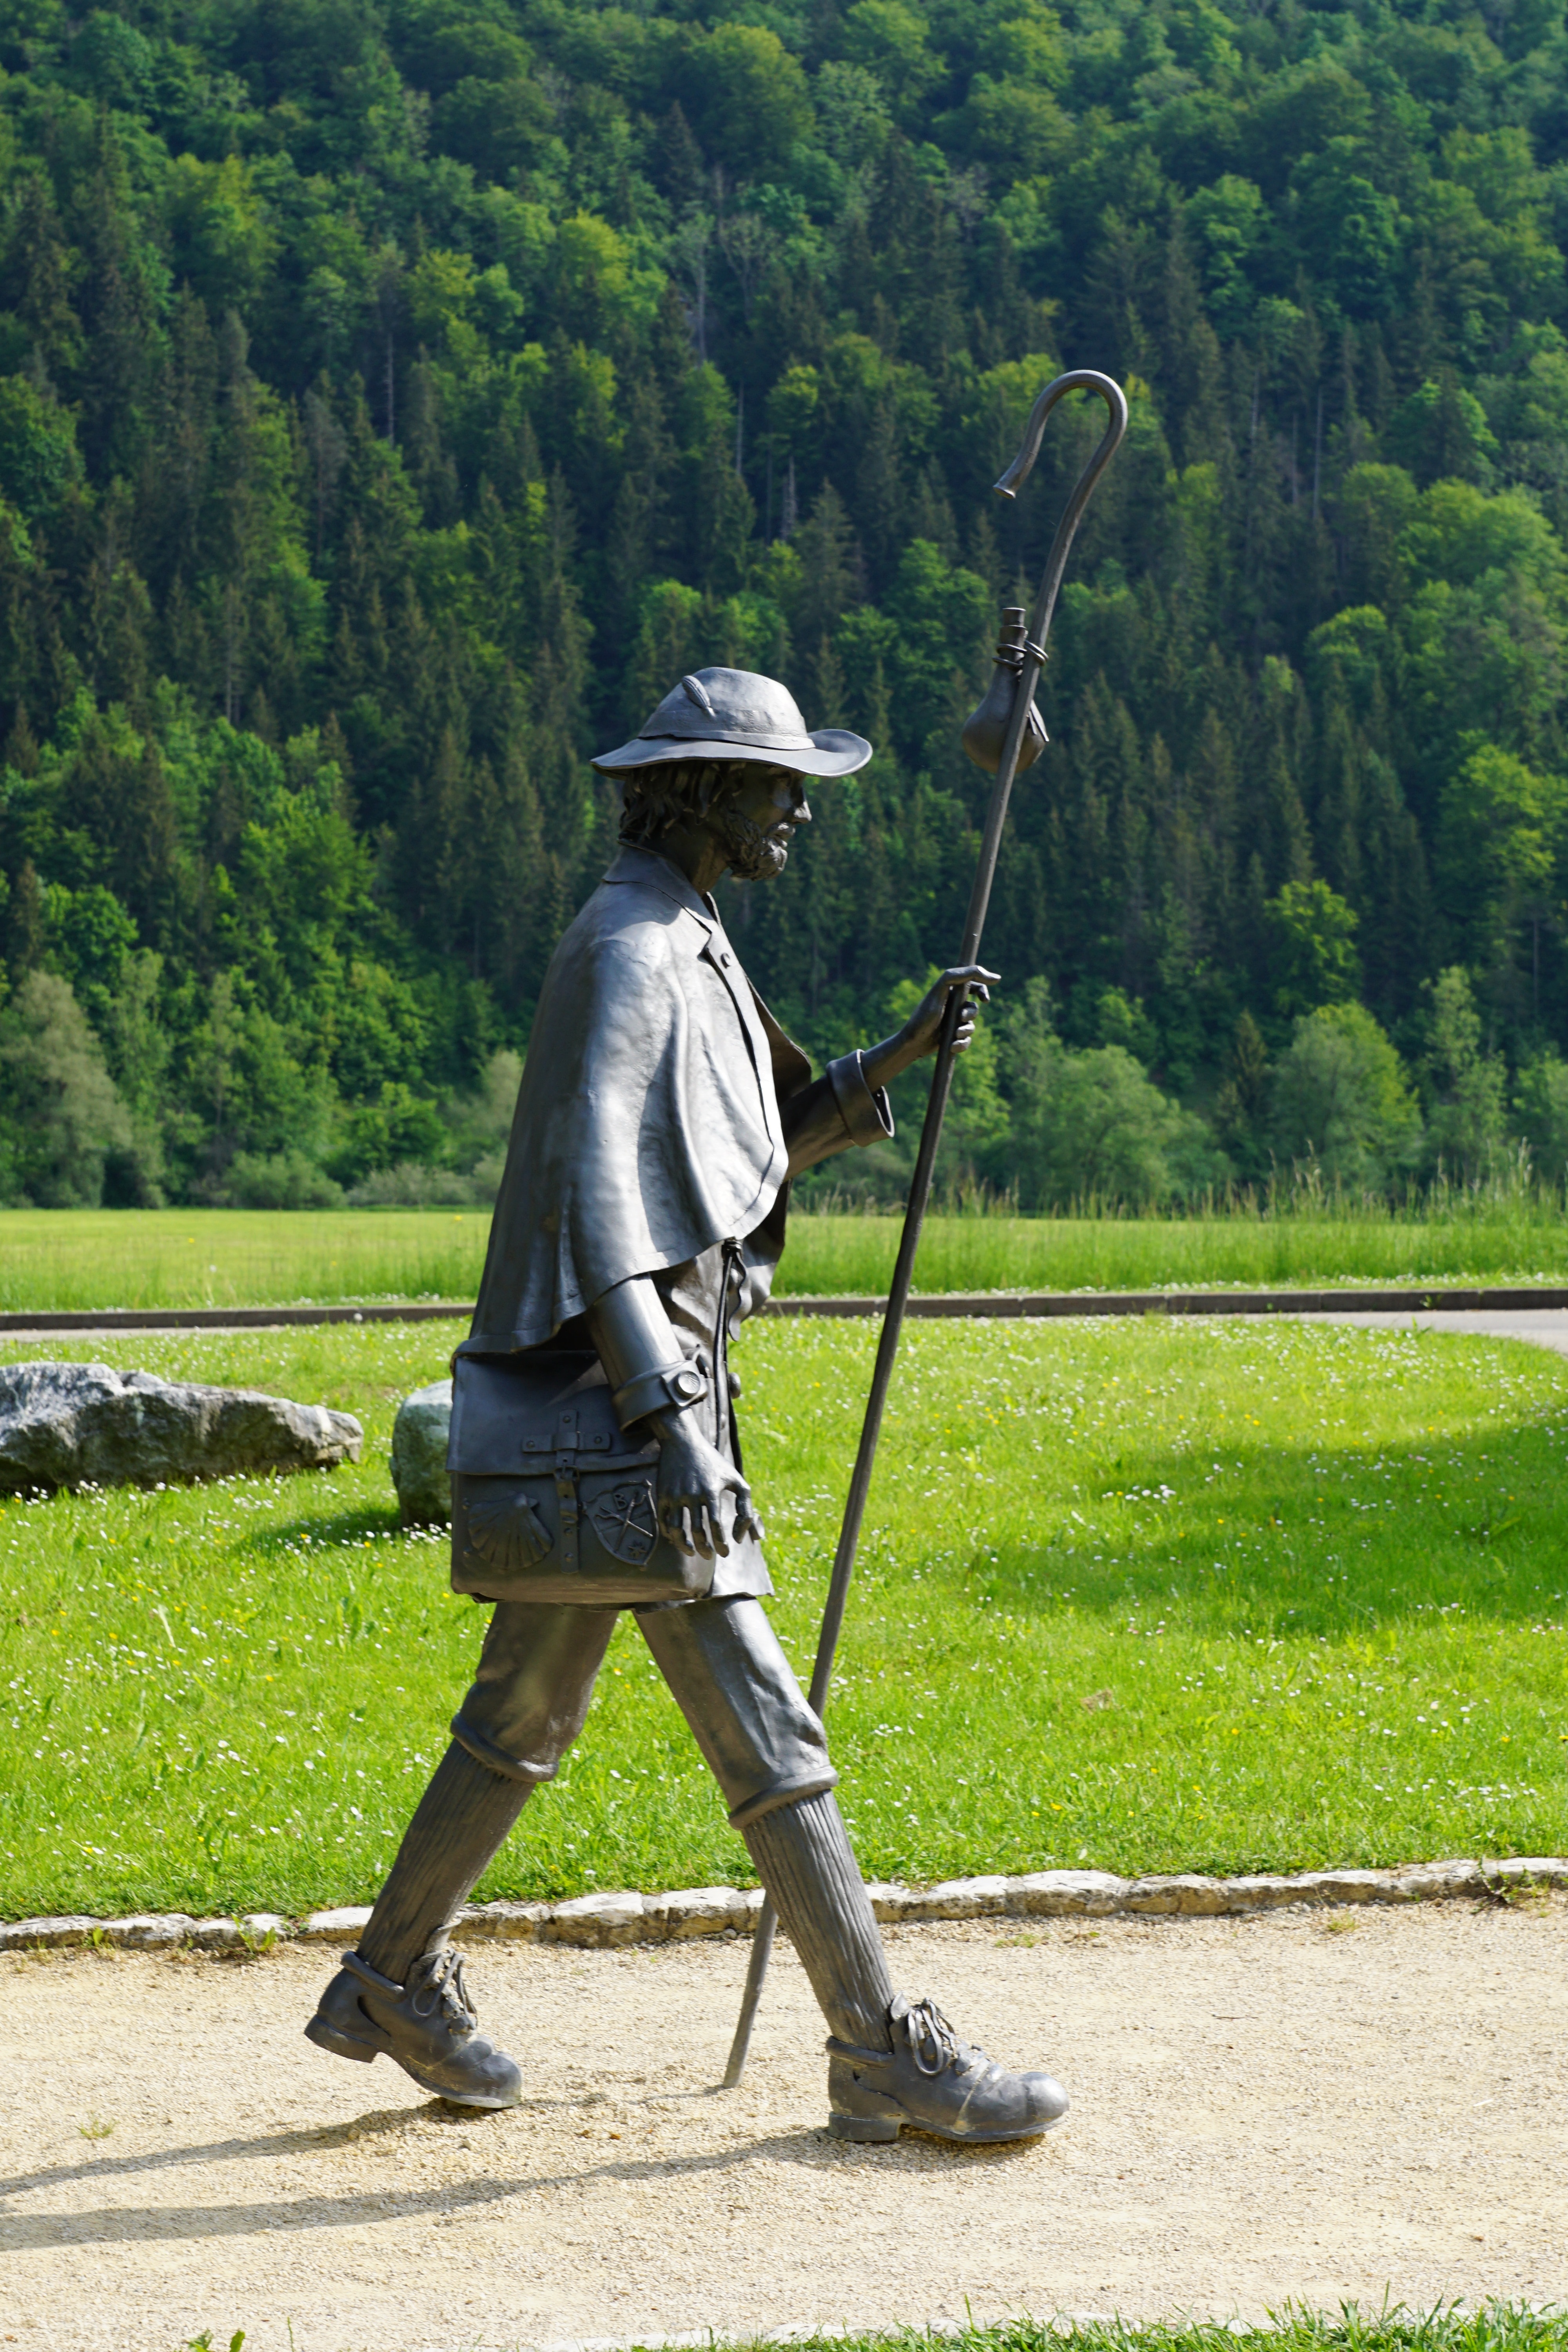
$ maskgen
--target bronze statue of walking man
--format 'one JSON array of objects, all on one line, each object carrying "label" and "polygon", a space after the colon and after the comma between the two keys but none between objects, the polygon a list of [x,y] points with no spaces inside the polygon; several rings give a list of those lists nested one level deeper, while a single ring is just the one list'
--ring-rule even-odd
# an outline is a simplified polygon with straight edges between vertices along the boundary
[{"label": "bronze statue of walking man", "polygon": [[423,2087],[464,2105],[503,2108],[524,2096],[528,2070],[479,2034],[449,1932],[471,1888],[580,1730],[619,1609],[628,1607],[695,1736],[827,2020],[829,2131],[844,2139],[889,2142],[904,2126],[980,2143],[1039,2136],[1066,2114],[1067,2095],[1047,2074],[1010,2074],[960,2040],[932,2002],[897,1994],[834,1790],[826,1738],[768,1622],[762,1526],[742,1466],[728,1360],[733,1328],[764,1302],[783,1244],[790,1178],[835,1153],[891,1135],[886,1082],[934,1048],[950,991],[994,978],[976,964],[947,971],[896,1035],[837,1060],[817,1079],[748,983],[710,895],[726,870],[749,882],[780,874],[795,828],[809,820],[805,781],[850,775],[872,755],[865,740],[841,730],[808,731],[788,690],[756,674],[713,667],[681,679],[637,736],[594,763],[623,789],[622,851],[557,948],[539,1001],[472,1332],[457,1356],[452,1439],[454,1587],[495,1602],[477,1675],[359,1944],[326,1990],[307,2034],[322,2048],[364,2062],[384,2051]]}]

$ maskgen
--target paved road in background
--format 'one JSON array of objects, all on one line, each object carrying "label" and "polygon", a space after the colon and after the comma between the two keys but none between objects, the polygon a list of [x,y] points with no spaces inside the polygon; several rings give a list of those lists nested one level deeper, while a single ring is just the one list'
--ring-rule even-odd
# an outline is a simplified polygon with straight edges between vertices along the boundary
[{"label": "paved road in background", "polygon": [[[1372,1311],[1315,1312],[1300,1319],[1380,1328],[1415,1328],[1522,1339],[1568,1356],[1568,1309],[1543,1309],[1478,1310],[1404,1313]],[[1277,1314],[1247,1319],[1278,1321]]]}]

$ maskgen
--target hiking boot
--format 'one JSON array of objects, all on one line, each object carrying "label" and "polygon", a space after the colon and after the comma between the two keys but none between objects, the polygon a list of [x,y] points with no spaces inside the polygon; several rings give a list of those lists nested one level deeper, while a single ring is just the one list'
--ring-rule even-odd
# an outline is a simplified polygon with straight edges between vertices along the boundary
[{"label": "hiking boot", "polygon": [[1061,2121],[1068,2109],[1068,2095],[1053,2078],[1042,2073],[1012,2074],[988,2059],[984,2052],[962,2042],[940,2011],[929,2000],[914,2002],[899,1994],[888,2011],[892,2050],[877,2053],[829,2038],[830,2135],[852,2142],[889,2142],[906,2126],[953,2141],[979,2144],[1039,2137]]},{"label": "hiking boot", "polygon": [[320,2047],[366,2063],[384,2051],[422,2088],[460,2105],[496,2110],[517,2104],[521,2097],[521,2074],[514,2062],[476,2032],[477,2018],[466,1994],[460,1955],[449,1947],[425,1953],[409,1970],[406,1985],[399,1986],[351,1951],[323,1993],[317,2012],[305,2029],[306,2036]]}]

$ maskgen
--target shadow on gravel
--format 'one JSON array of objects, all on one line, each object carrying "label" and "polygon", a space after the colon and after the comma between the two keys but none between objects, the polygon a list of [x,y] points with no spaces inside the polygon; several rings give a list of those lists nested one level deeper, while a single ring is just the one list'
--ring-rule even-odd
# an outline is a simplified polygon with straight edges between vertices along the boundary
[{"label": "shadow on gravel", "polygon": [[[868,2165],[906,2175],[953,2165],[1011,2165],[1037,2152],[1039,2141],[967,2148],[919,2135],[869,2149],[837,2142],[822,2127],[737,2140],[722,2149],[638,2159],[630,2156],[533,2177],[491,2177],[412,2192],[389,2192],[380,2187],[345,2195],[221,2204],[107,2207],[96,2211],[0,2215],[0,2252],[104,2243],[234,2237],[290,2230],[360,2226],[366,2222],[489,2206],[549,2190],[584,2189],[600,2182],[640,2183],[729,2172],[753,2161],[820,2170],[829,2165]],[[508,2116],[464,2113],[437,2101],[405,2109],[375,2111],[341,2125],[100,2159],[0,2180],[0,2196],[234,2160],[273,2160],[351,2147],[358,2142],[400,2137],[411,2126],[437,2121],[477,2129],[505,2126]]]}]

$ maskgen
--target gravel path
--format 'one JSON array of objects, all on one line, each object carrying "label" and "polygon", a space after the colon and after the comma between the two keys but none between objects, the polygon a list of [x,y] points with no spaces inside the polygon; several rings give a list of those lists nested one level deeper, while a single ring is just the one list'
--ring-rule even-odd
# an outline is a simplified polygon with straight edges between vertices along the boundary
[{"label": "gravel path", "polygon": [[0,2343],[56,2352],[171,2352],[206,2328],[219,2347],[242,2327],[253,2352],[421,2352],[610,2339],[1069,2311],[1260,2316],[1287,2299],[1560,2298],[1568,2281],[1568,1981],[1562,1964],[1568,1901],[1558,1895],[1497,1909],[1452,1904],[1394,1913],[1279,1913],[1257,1919],[924,1927],[890,1933],[895,1979],[937,1998],[999,2057],[1056,2065],[1076,2099],[1065,2128],[1026,2150],[843,2147],[826,2137],[821,2028],[792,1954],[780,1950],[743,2089],[713,2095],[745,1965],[741,1940],[623,1951],[487,1948],[468,1962],[484,2018],[532,2071],[528,2104],[501,2116],[466,2116],[427,2099],[384,2061],[361,2070],[315,2052],[300,2032],[332,1956],[288,1947],[252,1961],[82,1953],[1,1961],[7,2105],[0,2128]]}]

